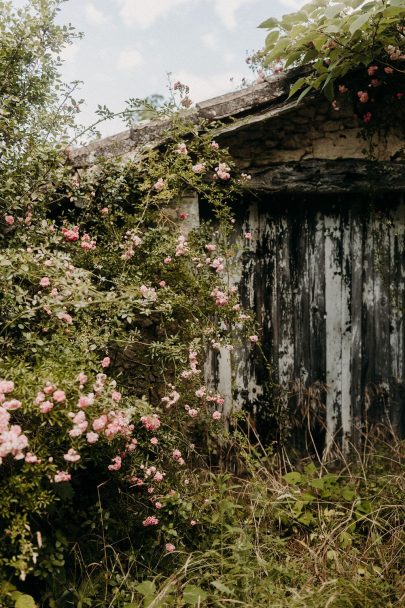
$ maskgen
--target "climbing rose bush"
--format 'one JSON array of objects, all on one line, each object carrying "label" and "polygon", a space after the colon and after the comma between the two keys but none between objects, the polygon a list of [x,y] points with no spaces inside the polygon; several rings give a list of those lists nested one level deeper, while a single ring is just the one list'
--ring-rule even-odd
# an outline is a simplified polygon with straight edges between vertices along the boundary
[{"label": "climbing rose bush", "polygon": [[[3,75],[11,64],[20,77],[13,82],[3,79],[19,102],[12,121],[5,111],[0,122],[0,141],[11,145],[0,158],[0,277],[2,286],[0,308],[0,579],[30,586],[36,578],[45,589],[52,581],[54,597],[63,594],[68,573],[73,571],[75,550],[87,564],[102,561],[107,542],[116,548],[130,546],[144,560],[150,552],[170,553],[182,547],[191,528],[199,523],[191,495],[204,464],[226,439],[224,397],[204,380],[204,363],[208,350],[233,349],[239,345],[255,348],[247,336],[255,334],[254,322],[239,304],[237,290],[230,280],[232,258],[234,254],[232,205],[240,196],[250,176],[239,175],[229,154],[213,139],[212,125],[202,125],[199,131],[175,113],[166,117],[165,147],[140,151],[137,161],[99,159],[91,171],[75,171],[68,141],[78,103],[69,94],[61,102],[57,52],[73,38],[72,30],[54,25],[59,2],[51,0],[32,5],[18,13],[6,2],[1,24],[11,34],[1,42]],[[190,210],[183,208],[182,196],[196,191],[209,219],[201,225],[190,225]],[[188,87],[178,82],[174,88],[181,107],[189,106]],[[27,30],[32,53],[23,53],[16,41]]]}]

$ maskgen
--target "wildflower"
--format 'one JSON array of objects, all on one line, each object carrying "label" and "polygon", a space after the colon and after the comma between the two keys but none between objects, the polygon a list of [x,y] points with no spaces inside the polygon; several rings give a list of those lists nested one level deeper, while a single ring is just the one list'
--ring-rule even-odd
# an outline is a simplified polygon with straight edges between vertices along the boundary
[{"label": "wildflower", "polygon": [[253,343],[257,343],[259,339],[257,335],[251,335],[250,337],[249,335],[249,340]]},{"label": "wildflower", "polygon": [[108,368],[109,367],[111,362],[110,357],[106,356],[106,358],[105,356],[101,362],[101,366],[104,368]]},{"label": "wildflower", "polygon": [[181,451],[177,449],[174,449],[172,453],[172,458],[175,460],[179,460],[182,456]]},{"label": "wildflower", "polygon": [[156,502],[154,506],[155,506],[156,509],[160,510],[162,508],[162,504],[160,502]]},{"label": "wildflower", "polygon": [[122,397],[121,393],[117,391],[113,391],[111,396],[113,401],[118,402],[120,401]]},{"label": "wildflower", "polygon": [[104,216],[109,214],[109,208],[107,207],[105,207],[100,210],[100,212],[103,216],[104,214]]},{"label": "wildflower", "polygon": [[180,101],[181,105],[185,108],[189,108],[192,104],[192,100],[187,96],[186,96]]},{"label": "wildflower", "polygon": [[166,543],[165,548],[165,549],[167,553],[171,553],[175,551],[175,545],[174,545],[171,543]]},{"label": "wildflower", "polygon": [[7,215],[6,214],[5,219],[6,224],[10,226],[14,224],[15,220],[13,216],[11,215]]},{"label": "wildflower", "polygon": [[4,380],[0,380],[0,394],[6,394],[13,391],[14,389],[14,383],[11,381]]},{"label": "wildflower", "polygon": [[220,412],[216,410],[216,411],[213,412],[212,415],[213,420],[218,421],[220,420],[222,416],[221,412]]},{"label": "wildflower", "polygon": [[212,252],[216,250],[216,245],[214,244],[208,243],[210,244],[205,245],[205,249],[210,252]]},{"label": "wildflower", "polygon": [[159,286],[162,288],[166,287],[166,281],[163,280],[159,282]]},{"label": "wildflower", "polygon": [[150,443],[153,445],[157,445],[159,443],[157,438],[156,437],[152,437],[150,440]]},{"label": "wildflower", "polygon": [[98,431],[103,430],[106,426],[108,422],[108,418],[107,415],[103,414],[98,418],[96,418],[93,422],[92,426],[94,431]]},{"label": "wildflower", "polygon": [[211,142],[211,147],[213,150],[217,150],[219,149],[219,145],[215,140]]}]

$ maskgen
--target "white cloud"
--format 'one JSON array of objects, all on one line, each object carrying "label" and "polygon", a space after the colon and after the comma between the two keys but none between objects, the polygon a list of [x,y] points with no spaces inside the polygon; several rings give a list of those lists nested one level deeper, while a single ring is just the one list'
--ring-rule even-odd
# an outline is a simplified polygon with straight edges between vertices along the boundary
[{"label": "white cloud", "polygon": [[237,22],[236,15],[239,9],[245,5],[252,4],[258,0],[213,0],[215,10],[217,14],[223,23],[226,28],[232,30],[237,27]]},{"label": "white cloud", "polygon": [[117,61],[117,69],[123,71],[127,71],[140,66],[144,64],[144,59],[142,55],[138,50],[134,49],[127,49],[121,51],[118,56]]},{"label": "white cloud", "polygon": [[115,0],[119,7],[120,16],[125,23],[129,25],[138,25],[145,28],[150,26],[159,18],[169,13],[177,7],[183,4],[190,4],[191,0]]},{"label": "white cloud", "polygon": [[211,50],[217,50],[218,48],[218,40],[216,34],[212,32],[207,32],[201,36],[201,40],[205,47]]},{"label": "white cloud", "polygon": [[291,9],[298,9],[302,7],[307,1],[308,0],[280,0],[281,4]]},{"label": "white cloud", "polygon": [[97,8],[93,3],[87,3],[85,6],[85,15],[88,22],[94,25],[102,25],[107,22],[107,18],[104,13]]},{"label": "white cloud", "polygon": [[179,80],[190,87],[190,96],[193,102],[203,101],[222,94],[235,90],[240,82],[242,81],[243,75],[242,73],[237,73],[233,75],[233,79],[231,80],[228,73],[220,73],[204,76],[200,76],[184,70],[182,70],[173,74],[173,80]]}]

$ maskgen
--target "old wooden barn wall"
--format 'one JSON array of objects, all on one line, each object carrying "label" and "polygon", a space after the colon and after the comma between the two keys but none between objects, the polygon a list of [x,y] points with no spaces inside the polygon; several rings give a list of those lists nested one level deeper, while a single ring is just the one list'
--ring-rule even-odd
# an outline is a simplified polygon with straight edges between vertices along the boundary
[{"label": "old wooden barn wall", "polygon": [[230,353],[225,350],[211,355],[208,375],[225,395],[230,406],[232,400],[254,411],[264,430],[272,420],[265,411],[273,406],[269,378],[283,387],[281,407],[289,411],[297,425],[296,446],[302,448],[313,441],[319,451],[329,454],[348,449],[351,442],[359,444],[361,435],[377,420],[404,434],[405,370],[405,340],[403,316],[405,304],[405,203],[399,194],[382,195],[377,201],[366,195],[347,194],[340,196],[299,195],[279,196],[268,194],[242,207],[238,215],[238,232],[251,231],[254,239],[237,243],[239,252],[232,272],[234,282],[239,284],[243,304],[253,309],[262,331],[264,351],[273,370],[269,372],[257,348],[248,347],[235,352],[232,370]]}]

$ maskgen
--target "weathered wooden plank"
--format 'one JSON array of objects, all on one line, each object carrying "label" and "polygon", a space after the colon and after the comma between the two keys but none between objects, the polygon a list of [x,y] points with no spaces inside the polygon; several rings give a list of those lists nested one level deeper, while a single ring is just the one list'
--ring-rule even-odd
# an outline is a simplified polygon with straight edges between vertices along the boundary
[{"label": "weathered wooden plank", "polygon": [[368,193],[372,190],[374,192],[405,192],[405,162],[401,161],[390,162],[355,159],[341,159],[331,160],[309,159],[308,160],[294,161],[267,165],[265,169],[252,171],[251,187],[257,192],[312,193],[324,193],[328,194],[352,192],[357,194],[361,192]]},{"label": "weathered wooden plank", "polygon": [[363,241],[363,295],[362,318],[362,374],[363,380],[364,402],[362,425],[362,432],[367,431],[368,423],[369,411],[374,399],[375,389],[375,362],[377,354],[375,347],[374,303],[374,235],[372,223],[368,216],[364,224]]},{"label": "weathered wooden plank", "polygon": [[351,395],[352,419],[352,440],[355,447],[359,449],[361,442],[361,434],[363,399],[362,356],[362,312],[363,290],[363,214],[355,202],[355,209],[352,213],[351,232],[352,269],[351,280],[351,385],[350,389]]},{"label": "weathered wooden plank", "polygon": [[341,430],[342,371],[342,303],[341,234],[340,217],[335,214],[327,214],[325,218],[325,297],[326,319],[326,383],[328,388],[326,400],[326,433],[325,456],[330,457],[336,453],[337,437]]},{"label": "weathered wooden plank", "polygon": [[[279,341],[278,356],[279,382],[283,388],[289,389],[291,382],[294,378],[294,326],[293,299],[290,266],[290,238],[289,223],[285,214],[282,214],[279,221],[279,239],[277,253],[277,284],[278,306]],[[286,396],[285,401],[285,408],[288,401]]]},{"label": "weathered wooden plank", "polygon": [[392,213],[392,222],[390,226],[390,344],[391,378],[390,394],[391,398],[391,408],[390,416],[393,430],[401,435],[405,434],[405,418],[403,410],[405,401],[405,388],[404,384],[405,378],[405,326],[403,319],[405,308],[405,201],[401,200]]},{"label": "weathered wooden plank", "polygon": [[351,314],[351,290],[352,268],[351,235],[351,227],[352,215],[350,210],[344,210],[341,216],[341,270],[342,274],[341,291],[341,364],[342,368],[341,377],[341,400],[340,411],[342,438],[341,446],[344,454],[348,453],[351,440],[352,428],[351,375],[352,371],[351,366],[352,337]]}]

